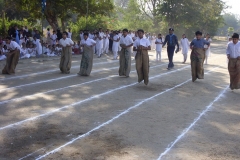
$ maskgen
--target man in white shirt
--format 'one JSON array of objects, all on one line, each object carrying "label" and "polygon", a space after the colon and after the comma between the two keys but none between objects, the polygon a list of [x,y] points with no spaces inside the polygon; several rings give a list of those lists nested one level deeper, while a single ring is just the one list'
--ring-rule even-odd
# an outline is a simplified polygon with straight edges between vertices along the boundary
[{"label": "man in white shirt", "polygon": [[83,48],[83,53],[80,65],[80,70],[78,74],[78,75],[83,76],[89,76],[91,72],[93,63],[93,48],[96,44],[96,40],[95,42],[94,40],[89,38],[89,34],[88,33],[84,33],[84,38],[85,39],[81,40],[81,45]]},{"label": "man in white shirt", "polygon": [[60,64],[59,66],[62,73],[69,74],[70,72],[72,60],[72,47],[74,43],[70,38],[67,38],[68,33],[67,32],[63,32],[63,37],[64,38],[60,39],[59,43],[62,47],[62,51],[61,56]]},{"label": "man in white shirt", "polygon": [[15,69],[18,63],[18,59],[19,61],[21,47],[14,41],[12,41],[11,37],[7,37],[6,40],[6,45],[8,49],[9,50],[11,51],[7,53],[7,55],[6,64],[3,70],[2,69],[2,74],[15,74]]},{"label": "man in white shirt", "polygon": [[133,42],[132,38],[128,35],[128,31],[127,29],[123,29],[123,35],[120,39],[120,43],[121,49],[119,63],[120,61],[119,76],[124,76],[129,77],[129,74],[131,70],[131,47],[133,46]]},{"label": "man in white shirt", "polygon": [[141,29],[139,29],[138,32],[138,38],[134,41],[133,50],[133,51],[137,51],[135,59],[136,61],[136,68],[138,76],[138,81],[139,83],[143,81],[144,80],[145,85],[147,85],[149,81],[149,61],[148,50],[151,50],[151,45],[148,39],[144,38],[143,39],[144,33],[145,32]]},{"label": "man in white shirt", "polygon": [[240,89],[240,49],[239,34],[235,33],[234,33],[232,37],[232,42],[229,42],[227,48],[226,53],[229,60],[228,67],[229,72],[230,76],[230,86],[231,90],[238,89]]}]

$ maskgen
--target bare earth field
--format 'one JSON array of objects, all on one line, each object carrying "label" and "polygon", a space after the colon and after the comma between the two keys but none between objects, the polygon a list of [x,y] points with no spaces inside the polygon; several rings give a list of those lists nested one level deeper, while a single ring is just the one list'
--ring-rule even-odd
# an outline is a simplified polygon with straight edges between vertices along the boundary
[{"label": "bare earth field", "polygon": [[[137,78],[134,59],[132,63],[132,71],[129,78],[119,77],[118,72],[119,61],[112,60],[112,55],[105,55],[101,58],[94,57],[94,64],[91,76],[87,77],[78,76],[79,67],[81,56],[74,55],[71,72],[70,74],[61,74],[58,68],[59,57],[49,58],[37,58],[20,60],[15,75],[0,75],[0,160],[30,160],[34,159],[57,160],[161,160],[240,160],[240,91],[236,90],[232,91],[228,88],[229,84],[229,77],[227,69],[227,60],[225,54],[226,42],[213,42],[208,65],[205,65],[205,80],[191,81],[190,63],[189,58],[187,64],[182,64],[182,53],[174,55],[175,69],[166,71],[167,63],[166,49],[163,50],[163,62],[155,62],[155,51],[150,52],[150,82],[147,87],[142,83],[137,83]],[[0,67],[3,68],[5,62],[0,62]]]}]

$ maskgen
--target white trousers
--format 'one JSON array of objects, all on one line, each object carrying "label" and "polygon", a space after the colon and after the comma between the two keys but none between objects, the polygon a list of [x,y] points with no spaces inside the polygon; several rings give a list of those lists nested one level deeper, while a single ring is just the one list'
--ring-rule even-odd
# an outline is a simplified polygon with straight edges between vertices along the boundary
[{"label": "white trousers", "polygon": [[156,60],[160,60],[161,62],[161,51],[156,51]]}]

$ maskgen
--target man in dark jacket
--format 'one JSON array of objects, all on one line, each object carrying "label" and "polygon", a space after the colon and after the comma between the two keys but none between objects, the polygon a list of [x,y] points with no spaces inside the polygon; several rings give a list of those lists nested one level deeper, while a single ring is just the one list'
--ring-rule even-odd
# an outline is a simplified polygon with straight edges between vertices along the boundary
[{"label": "man in dark jacket", "polygon": [[163,48],[166,44],[167,42],[167,50],[169,62],[168,67],[167,69],[169,70],[173,68],[174,68],[173,59],[175,48],[176,44],[177,45],[177,49],[176,52],[180,51],[179,50],[179,45],[177,36],[173,34],[174,30],[173,28],[169,28],[169,35],[167,35],[163,44]]}]

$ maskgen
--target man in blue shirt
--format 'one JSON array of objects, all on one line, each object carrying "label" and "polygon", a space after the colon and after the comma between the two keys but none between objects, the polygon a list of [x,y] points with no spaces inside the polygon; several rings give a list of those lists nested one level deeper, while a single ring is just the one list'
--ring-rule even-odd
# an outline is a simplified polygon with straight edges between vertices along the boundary
[{"label": "man in blue shirt", "polygon": [[166,44],[167,42],[167,50],[169,62],[168,67],[167,69],[169,70],[173,68],[174,67],[173,60],[174,53],[175,49],[176,44],[177,45],[177,49],[176,52],[179,51],[179,45],[177,36],[173,34],[174,30],[173,28],[169,28],[169,35],[167,35],[163,44],[163,48]]}]

